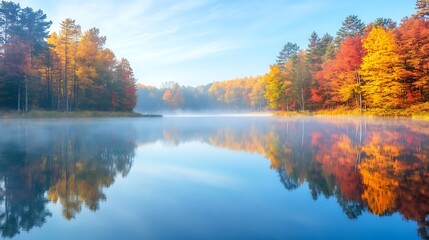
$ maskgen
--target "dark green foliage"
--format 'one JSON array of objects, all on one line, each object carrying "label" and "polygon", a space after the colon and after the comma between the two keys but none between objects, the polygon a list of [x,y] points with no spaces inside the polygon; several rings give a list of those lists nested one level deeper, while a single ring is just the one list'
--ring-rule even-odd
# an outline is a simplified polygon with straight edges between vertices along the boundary
[{"label": "dark green foliage", "polygon": [[416,3],[417,16],[424,19],[429,19],[429,0],[417,0]]},{"label": "dark green foliage", "polygon": [[297,44],[289,42],[287,42],[284,46],[282,50],[279,54],[277,58],[276,62],[283,70],[285,62],[287,62],[293,54],[297,54],[298,50],[299,52],[299,47]]},{"label": "dark green foliage", "polygon": [[396,28],[397,27],[397,23],[395,22],[390,18],[377,18],[375,22],[371,24],[375,27],[382,27],[386,29],[392,30]]},{"label": "dark green foliage", "polygon": [[355,15],[350,15],[346,17],[346,19],[342,22],[342,26],[337,32],[337,36],[334,42],[338,45],[343,40],[348,37],[352,37],[356,35],[361,36],[363,35],[365,27],[365,24]]}]

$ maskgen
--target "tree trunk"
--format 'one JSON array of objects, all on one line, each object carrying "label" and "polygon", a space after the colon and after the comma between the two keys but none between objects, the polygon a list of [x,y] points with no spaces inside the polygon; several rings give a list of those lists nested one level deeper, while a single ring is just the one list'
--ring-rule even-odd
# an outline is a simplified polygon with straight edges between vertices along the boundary
[{"label": "tree trunk", "polygon": [[301,88],[301,99],[302,103],[301,106],[301,110],[304,111],[305,110],[304,101],[304,88]]},{"label": "tree trunk", "polygon": [[[67,47],[68,43],[66,39],[64,51],[65,55],[64,56],[65,60],[64,73],[64,88],[65,106],[65,111],[68,112],[69,110],[69,104],[68,87],[68,49]],[[65,38],[68,39],[68,36],[67,33]]]},{"label": "tree trunk", "polygon": [[28,112],[28,79],[26,75],[24,75],[25,83],[25,112]]},{"label": "tree trunk", "polygon": [[61,93],[61,78],[62,73],[60,72],[58,80],[58,91],[57,106],[57,111],[60,111],[60,107]]},{"label": "tree trunk", "polygon": [[359,110],[361,114],[362,112],[362,95],[361,82],[361,78],[359,74],[357,69],[355,70],[356,76],[356,78],[359,90]]}]

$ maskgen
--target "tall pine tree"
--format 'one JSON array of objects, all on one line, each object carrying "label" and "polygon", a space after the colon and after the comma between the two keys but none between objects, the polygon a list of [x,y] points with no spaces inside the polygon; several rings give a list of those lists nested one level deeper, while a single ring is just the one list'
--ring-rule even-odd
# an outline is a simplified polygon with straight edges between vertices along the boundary
[{"label": "tall pine tree", "polygon": [[337,31],[337,36],[335,40],[335,42],[339,47],[339,43],[348,37],[352,37],[356,35],[361,36],[363,35],[365,27],[365,24],[355,15],[350,15],[346,17],[346,18],[342,23],[342,24],[341,28]]},{"label": "tall pine tree", "polygon": [[424,19],[429,19],[429,0],[417,0],[416,3],[417,16]]}]

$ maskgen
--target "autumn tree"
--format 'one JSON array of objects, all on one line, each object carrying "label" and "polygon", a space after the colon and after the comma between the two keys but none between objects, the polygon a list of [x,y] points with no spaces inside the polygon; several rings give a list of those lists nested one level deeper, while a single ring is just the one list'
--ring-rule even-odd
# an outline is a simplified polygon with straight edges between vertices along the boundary
[{"label": "autumn tree", "polygon": [[363,46],[367,54],[364,58],[359,72],[363,77],[364,81],[363,92],[366,100],[369,107],[386,109],[399,107],[401,103],[401,96],[403,93],[403,86],[400,81],[401,79],[401,64],[398,53],[396,51],[398,48],[393,32],[380,27],[375,27],[363,41]]},{"label": "autumn tree", "polygon": [[[60,23],[59,42],[58,50],[57,54],[60,56],[63,63],[64,90],[65,107],[65,111],[70,111],[70,104],[69,104],[71,93],[69,90],[71,81],[69,80],[74,78],[75,72],[75,68],[73,64],[72,64],[75,60],[76,47],[77,43],[77,39],[80,33],[80,28],[73,19],[67,18]],[[74,76],[71,79],[70,75]]]},{"label": "autumn tree", "polygon": [[321,70],[321,66],[323,62],[333,57],[334,52],[327,53],[328,49],[331,51],[334,51],[333,46],[333,38],[330,34],[326,34],[320,39],[317,34],[313,32],[309,40],[309,44],[306,53],[306,62],[308,70],[310,75],[309,82],[309,89],[311,96],[308,100],[308,105],[313,109],[317,109],[322,107],[323,101],[322,97],[323,93],[318,81],[316,81],[315,74]]},{"label": "autumn tree", "polygon": [[311,95],[311,86],[313,79],[312,73],[308,61],[308,56],[305,51],[300,51],[297,55],[293,55],[290,61],[290,65],[288,68],[287,74],[290,81],[290,86],[288,91],[288,96],[289,102],[293,105],[295,110],[305,111],[307,104],[307,102]]},{"label": "autumn tree", "polygon": [[276,65],[270,65],[270,71],[263,77],[263,81],[267,83],[266,88],[265,96],[267,99],[269,107],[276,110],[288,110],[288,104],[286,96],[286,89],[289,87],[290,83],[289,81],[285,81],[284,74],[281,70],[280,66]]},{"label": "autumn tree", "polygon": [[357,107],[360,108],[362,100],[361,91],[361,78],[358,71],[362,62],[363,52],[361,37],[357,36],[347,38],[340,43],[340,47],[334,59],[326,61],[322,66],[322,70],[316,74],[316,79],[319,81],[320,87],[325,94],[323,95],[324,103],[329,106],[340,104],[349,104],[355,102]]},{"label": "autumn tree", "polygon": [[164,82],[163,85],[164,93],[162,98],[171,110],[172,109],[176,109],[182,107],[184,103],[183,97],[180,91],[180,87],[178,83],[174,82]]},{"label": "autumn tree", "polygon": [[113,83],[111,103],[112,105],[112,110],[127,111],[131,111],[135,108],[137,98],[136,93],[135,82],[136,84],[136,79],[134,76],[133,70],[128,60],[124,58],[122,58],[117,65],[115,69],[115,74],[116,76]]},{"label": "autumn tree", "polygon": [[405,88],[406,93],[404,97],[408,104],[412,104],[417,102],[417,100],[424,102],[429,100],[429,22],[419,18],[409,18],[404,20],[395,32],[398,42],[398,50],[400,61],[404,67],[403,82],[405,84]]},{"label": "autumn tree", "polygon": [[253,84],[252,89],[249,95],[250,101],[250,106],[254,109],[258,109],[256,110],[262,111],[265,106],[267,105],[265,95],[266,89],[266,85],[267,83],[261,78],[259,79],[258,79],[256,83]]}]

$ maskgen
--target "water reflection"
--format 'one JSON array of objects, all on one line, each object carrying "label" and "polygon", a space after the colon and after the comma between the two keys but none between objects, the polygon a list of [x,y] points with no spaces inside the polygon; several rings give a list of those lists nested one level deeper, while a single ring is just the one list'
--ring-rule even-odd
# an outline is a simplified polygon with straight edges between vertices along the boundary
[{"label": "water reflection", "polygon": [[166,147],[179,147],[183,143],[197,141],[218,148],[247,152],[262,155],[270,162],[270,166],[277,174],[286,191],[292,191],[305,185],[309,186],[309,196],[315,200],[321,197],[335,199],[346,216],[351,219],[359,218],[365,211],[380,216],[388,216],[398,212],[404,219],[417,222],[419,237],[429,238],[429,123],[408,120],[343,119],[321,118],[256,118],[252,119],[232,118],[227,121],[220,118],[196,119],[188,118],[127,120],[92,120],[84,122],[71,122],[63,121],[39,122],[1,123],[0,150],[0,229],[3,237],[12,237],[23,230],[28,231],[36,226],[42,226],[52,214],[46,206],[49,201],[61,204],[63,217],[71,220],[85,207],[93,211],[99,210],[99,203],[107,198],[102,190],[112,185],[118,175],[125,176],[130,172],[137,146],[163,142]]},{"label": "water reflection", "polygon": [[[18,123],[3,123],[0,143],[0,230],[3,237],[13,237],[21,231],[28,231],[34,227],[41,227],[52,214],[47,207],[48,201],[61,203],[63,216],[67,219],[72,219],[81,211],[84,206],[95,212],[99,207],[99,202],[107,199],[102,189],[108,187],[114,182],[116,174],[127,175],[131,168],[134,156],[135,142],[136,135],[134,129],[129,124],[119,123],[108,123],[108,127],[103,122],[75,123],[62,121],[56,122],[34,122],[26,121]],[[118,131],[109,131],[110,127],[114,128]]]},{"label": "water reflection", "polygon": [[191,139],[207,143],[213,146],[239,151],[261,154],[271,162],[271,168],[277,171],[281,182],[287,190],[294,190],[306,182],[310,189],[311,196],[315,201],[321,196],[326,198],[335,197],[339,205],[350,220],[357,218],[365,211],[380,216],[388,216],[398,212],[407,220],[417,221],[419,227],[418,232],[419,236],[426,239],[429,235],[429,123],[407,120],[346,119],[335,120],[330,118],[313,119],[302,118],[280,119],[267,122],[256,120],[247,124],[240,119],[231,120],[226,124],[216,124],[217,119],[204,124],[197,130],[194,125],[183,121],[180,128],[164,125],[161,139],[171,146],[176,146],[182,142]]}]

